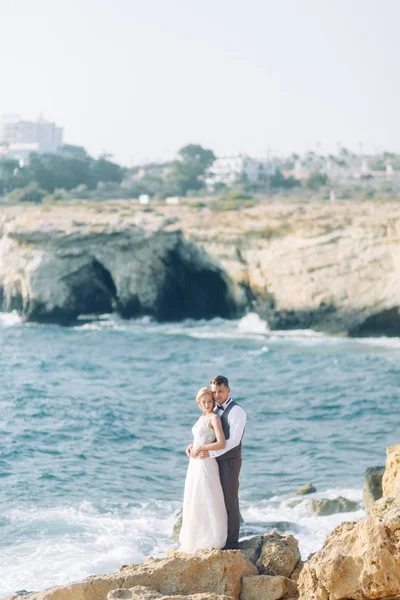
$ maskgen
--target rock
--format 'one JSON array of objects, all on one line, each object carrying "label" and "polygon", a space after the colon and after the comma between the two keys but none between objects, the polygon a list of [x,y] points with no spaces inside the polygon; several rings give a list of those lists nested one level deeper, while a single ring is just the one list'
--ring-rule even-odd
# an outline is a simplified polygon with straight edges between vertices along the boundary
[{"label": "rock", "polygon": [[374,516],[379,516],[389,511],[391,509],[400,506],[400,496],[390,496],[388,497],[383,497],[375,502],[371,507],[369,513]]},{"label": "rock", "polygon": [[382,481],[383,497],[400,495],[400,445],[395,445],[387,448],[387,452],[386,467],[383,476]]},{"label": "rock", "polygon": [[304,565],[304,562],[301,560],[299,560],[295,568],[290,577],[290,579],[296,583],[297,584],[301,571]]},{"label": "rock", "polygon": [[339,497],[331,500],[329,499],[316,499],[310,500],[307,504],[308,509],[311,516],[326,516],[331,515],[336,513],[347,512],[351,512],[357,510],[358,506],[358,503],[349,500],[343,497]]},{"label": "rock", "polygon": [[306,483],[297,490],[296,495],[304,495],[316,492],[318,490],[310,483]]},{"label": "rock", "polygon": [[173,528],[173,532],[172,537],[173,539],[178,541],[179,539],[179,535],[181,530],[183,517],[182,514],[182,509],[180,509],[176,516],[176,519]]},{"label": "rock", "polygon": [[255,536],[243,541],[239,542],[239,549],[246,557],[251,562],[256,565],[257,561],[259,558],[262,550],[263,544],[263,536],[261,535],[259,536]]},{"label": "rock", "polygon": [[95,207],[88,203],[51,207],[46,213],[41,206],[4,206],[0,215],[0,309],[7,311],[16,309],[28,319],[69,323],[80,314],[106,309],[117,310],[124,318],[149,314],[159,320],[173,320],[190,317],[244,314],[246,309],[256,312],[274,328],[312,328],[333,333],[346,332],[355,335],[400,335],[400,207],[397,201],[372,202],[338,201],[333,205],[314,200],[299,207],[294,200],[262,202],[253,208],[219,213],[206,207],[201,213],[185,205],[158,207],[156,212],[136,207],[132,217],[126,216],[126,210],[132,208],[129,202],[104,202]]},{"label": "rock", "polygon": [[109,593],[118,589],[129,590],[137,586],[143,586],[166,596],[179,594],[183,596],[193,594],[194,590],[198,594],[202,593],[231,596],[234,600],[238,600],[241,588],[241,581],[244,576],[258,574],[257,568],[239,551],[223,551],[214,549],[200,552],[194,556],[176,551],[171,551],[167,558],[157,559],[150,558],[139,565],[133,565],[125,567],[114,573],[106,575],[92,576],[82,581],[59,587],[53,588],[43,592],[27,596],[25,600],[106,600]]},{"label": "rock", "polygon": [[274,575],[279,575],[290,578],[297,564],[301,557],[298,547],[298,542],[292,535],[288,534],[283,536],[274,531],[263,535],[263,544],[260,556],[256,564],[258,569],[261,574]]},{"label": "rock", "polygon": [[240,600],[278,600],[282,598],[293,597],[297,597],[297,586],[293,581],[285,577],[280,576],[261,575],[257,576],[248,576],[243,578]]},{"label": "rock", "polygon": [[72,324],[81,314],[101,314],[116,311],[126,318],[149,315],[159,320],[177,320],[188,318],[232,317],[240,312],[234,295],[240,291],[206,252],[185,238],[180,231],[147,231],[137,228],[133,230],[104,233],[100,234],[96,231],[58,232],[19,230],[10,231],[0,239],[0,264],[8,265],[0,270],[0,310],[9,311],[16,309],[26,320]]},{"label": "rock", "polygon": [[118,589],[110,592],[107,596],[107,600],[232,600],[232,596],[221,595],[217,595],[213,593],[204,593],[185,595],[163,595],[149,588],[142,586],[136,586],[130,589]]},{"label": "rock", "polygon": [[382,599],[400,594],[400,497],[397,498],[397,506],[378,516],[370,513],[358,522],[344,522],[327,537],[322,549],[306,562],[300,574],[298,583],[301,600],[343,600],[347,599],[362,600]]},{"label": "rock", "polygon": [[364,477],[363,499],[363,503],[364,509],[368,512],[374,502],[382,498],[383,493],[382,488],[382,480],[385,467],[376,466],[378,467],[371,467],[366,469]]},{"label": "rock", "polygon": [[295,500],[294,500],[288,503],[288,507],[290,508],[294,508],[303,502],[303,500],[299,499]]}]

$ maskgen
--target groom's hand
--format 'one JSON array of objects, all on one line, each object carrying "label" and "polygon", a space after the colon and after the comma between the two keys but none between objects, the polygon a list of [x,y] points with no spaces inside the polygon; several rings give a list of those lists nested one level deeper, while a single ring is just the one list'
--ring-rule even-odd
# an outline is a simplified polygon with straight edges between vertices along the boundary
[{"label": "groom's hand", "polygon": [[196,458],[202,459],[209,458],[210,456],[209,451],[201,451],[197,454]]},{"label": "groom's hand", "polygon": [[193,445],[191,444],[189,444],[186,449],[186,453],[189,458],[191,458],[192,451]]}]

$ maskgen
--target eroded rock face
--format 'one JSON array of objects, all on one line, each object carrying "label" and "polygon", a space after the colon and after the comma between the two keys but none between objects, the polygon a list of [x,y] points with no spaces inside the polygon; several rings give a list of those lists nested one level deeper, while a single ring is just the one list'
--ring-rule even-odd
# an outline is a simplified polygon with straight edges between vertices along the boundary
[{"label": "eroded rock face", "polygon": [[395,445],[387,448],[387,453],[386,466],[382,480],[382,488],[384,497],[400,495],[400,445]]},{"label": "eroded rock face", "polygon": [[[150,558],[139,565],[127,566],[112,574],[89,577],[83,581],[64,586],[53,588],[37,594],[29,594],[25,600],[108,600],[108,595],[116,590],[128,590],[131,594],[131,588],[142,586],[159,593],[163,596],[179,595],[188,596],[194,592],[220,596],[230,596],[235,600],[239,599],[242,577],[258,574],[257,568],[245,558],[240,551],[230,551],[210,550],[200,552],[194,556],[172,550],[167,558],[161,559]],[[118,591],[118,594],[129,593]]]},{"label": "eroded rock face", "polygon": [[261,552],[256,564],[260,573],[270,575],[278,575],[290,578],[297,564],[301,559],[297,541],[292,535],[288,534],[283,536],[273,531],[267,534],[264,534]]},{"label": "eroded rock face", "polygon": [[374,467],[367,468],[365,474],[364,478],[363,499],[363,503],[364,509],[368,512],[371,508],[374,502],[380,499],[383,495],[382,484],[382,480],[385,469],[385,467],[378,466]]},{"label": "eroded rock face", "polygon": [[296,585],[292,580],[282,576],[258,575],[260,576],[248,576],[243,578],[242,589],[240,600],[279,600],[283,598],[296,598],[298,594]]},{"label": "eroded rock face", "polygon": [[0,239],[0,311],[18,310],[27,320],[68,324],[83,314],[101,314],[116,311],[126,318],[148,315],[163,321],[193,318],[232,317],[244,310],[240,290],[206,252],[190,242],[179,232],[133,230],[99,234],[89,232],[85,235],[39,232],[19,232],[11,231]]},{"label": "eroded rock face", "polygon": [[[161,320],[202,316],[233,316],[249,308],[267,320],[272,328],[313,328],[334,333],[345,332],[355,335],[398,335],[400,324],[400,207],[398,202],[387,203],[338,201],[333,204],[315,201],[299,204],[290,201],[280,202],[273,200],[247,210],[216,212],[207,208],[200,212],[187,206],[169,207],[158,206],[150,214],[129,202],[82,203],[78,206],[37,207],[5,207],[0,217],[0,301],[5,311],[16,309],[29,318],[63,320],[67,322],[75,318],[78,307],[93,312],[70,278],[85,285],[90,299],[94,297],[99,308],[111,303],[125,317],[150,314]],[[92,271],[93,259],[105,270],[100,277]],[[116,290],[115,295],[105,272],[109,273]]]},{"label": "eroded rock face", "polygon": [[326,498],[310,500],[307,504],[308,510],[310,515],[315,516],[326,516],[338,513],[355,511],[358,507],[358,503],[347,499],[343,497],[339,497],[334,499],[326,499]]},{"label": "eroded rock face", "polygon": [[328,536],[322,549],[306,562],[300,574],[298,581],[300,596],[303,600],[365,600],[391,597],[400,594],[400,507],[398,505],[378,516],[372,513],[356,523],[350,522],[343,523]]}]

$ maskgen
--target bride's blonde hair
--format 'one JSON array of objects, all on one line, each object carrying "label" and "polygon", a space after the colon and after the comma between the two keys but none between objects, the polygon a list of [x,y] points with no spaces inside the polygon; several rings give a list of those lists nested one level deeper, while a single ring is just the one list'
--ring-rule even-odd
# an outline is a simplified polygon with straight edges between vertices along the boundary
[{"label": "bride's blonde hair", "polygon": [[211,389],[207,387],[202,387],[198,392],[196,396],[196,401],[199,405],[201,398],[205,395],[210,395],[212,400],[213,400],[213,408],[215,405],[215,401]]}]

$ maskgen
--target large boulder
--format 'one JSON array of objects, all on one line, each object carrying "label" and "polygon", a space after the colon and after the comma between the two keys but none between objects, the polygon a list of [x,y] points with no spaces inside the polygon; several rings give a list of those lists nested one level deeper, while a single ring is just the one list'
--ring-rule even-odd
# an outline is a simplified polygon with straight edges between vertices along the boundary
[{"label": "large boulder", "polygon": [[263,545],[263,535],[255,536],[239,542],[239,548],[244,555],[255,565],[260,557]]},{"label": "large boulder", "polygon": [[248,576],[243,578],[240,600],[279,600],[283,598],[296,598],[298,594],[296,585],[292,580],[282,576],[258,575],[260,576]]},{"label": "large boulder", "polygon": [[310,483],[306,483],[297,490],[295,494],[298,495],[305,495],[313,493],[315,493],[317,490],[314,485]]},{"label": "large boulder", "polygon": [[321,550],[315,553],[310,560],[305,563],[298,580],[300,598],[304,600],[372,600],[386,598],[400,594],[400,496],[391,503],[392,508],[378,515],[371,513],[358,522],[344,522],[328,536]]},{"label": "large boulder", "polygon": [[260,555],[256,563],[257,568],[261,574],[264,574],[277,576],[278,575],[290,578],[301,558],[297,541],[292,535],[288,534],[283,536],[274,531],[263,535],[262,543],[263,542]]},{"label": "large boulder", "polygon": [[139,565],[127,566],[112,574],[95,576],[90,577],[82,581],[59,587],[52,588],[43,592],[26,595],[26,600],[106,600],[109,593],[118,589],[129,590],[137,586],[144,586],[165,596],[178,594],[185,595],[196,593],[206,593],[227,596],[231,596],[234,600],[238,600],[241,589],[242,577],[258,574],[257,568],[239,551],[204,550],[195,555],[191,555],[176,551],[171,551],[167,558],[157,559],[150,558]]},{"label": "large boulder", "polygon": [[382,486],[382,480],[385,469],[385,467],[381,466],[377,466],[375,467],[371,467],[366,469],[364,477],[363,500],[363,504],[364,508],[368,513],[373,503],[382,498],[383,493]]},{"label": "large boulder", "polygon": [[386,452],[387,454],[386,466],[382,480],[382,489],[384,497],[399,495],[400,493],[400,445],[393,445],[395,446],[388,447]]},{"label": "large boulder", "polygon": [[351,501],[343,497],[339,497],[335,499],[326,499],[326,498],[310,500],[307,504],[308,509],[310,516],[326,516],[338,513],[347,512],[351,512],[357,510],[358,506],[358,502]]}]

